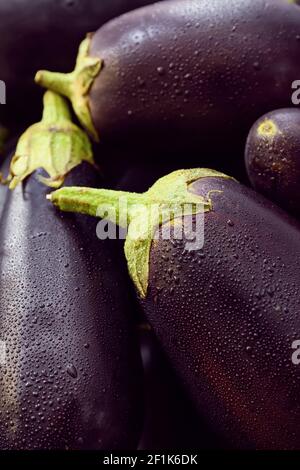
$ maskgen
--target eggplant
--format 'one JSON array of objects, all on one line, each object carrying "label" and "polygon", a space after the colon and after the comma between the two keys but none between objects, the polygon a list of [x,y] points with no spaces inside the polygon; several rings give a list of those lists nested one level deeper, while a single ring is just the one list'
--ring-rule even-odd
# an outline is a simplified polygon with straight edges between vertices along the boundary
[{"label": "eggplant", "polygon": [[[3,210],[8,190],[7,186],[3,185],[0,184],[0,225],[1,223],[2,212]],[[1,173],[4,172],[6,173],[8,169],[7,160],[8,159],[5,159],[1,166],[1,171],[0,175],[1,177]]]},{"label": "eggplant", "polygon": [[92,31],[112,18],[132,9],[151,3],[152,0],[20,0],[0,0],[0,15],[1,19],[0,32],[1,41],[0,48],[0,77],[6,84],[7,105],[0,107],[0,120],[11,128],[21,128],[38,117],[41,97],[38,89],[34,85],[33,81],[36,71],[41,68],[56,68],[62,71],[68,71],[74,62],[78,43],[88,31]]},{"label": "eggplant", "polygon": [[300,213],[300,196],[299,192],[300,178],[300,110],[296,108],[286,108],[273,111],[265,115],[255,122],[250,131],[248,137],[245,152],[245,161],[249,179],[254,189],[263,194],[290,212],[299,217]]},{"label": "eggplant", "polygon": [[[102,243],[97,239],[95,222],[84,216],[64,215],[55,210],[45,198],[50,189],[44,183],[46,176],[43,169],[37,169],[32,164],[32,174],[7,195],[0,224],[1,256],[1,284],[0,335],[2,351],[0,367],[0,450],[136,449],[141,431],[143,404],[142,369],[135,324],[126,273],[117,242],[109,241]],[[45,97],[45,105],[44,118],[51,112],[55,124],[48,122],[51,137],[46,148],[45,129],[42,137],[45,159],[51,151],[53,156],[57,152],[62,164],[69,156],[68,140],[61,140],[59,112],[66,113],[66,104],[62,98],[48,93]],[[85,161],[70,169],[64,184],[82,184],[99,185],[101,180],[95,167]],[[41,138],[40,127],[35,127],[33,132],[37,138]],[[68,132],[72,143],[79,136]],[[37,143],[31,132],[29,141]],[[31,162],[36,155],[33,151]]]},{"label": "eggplant", "polygon": [[227,445],[226,441],[213,432],[203,417],[198,415],[193,405],[188,398],[155,336],[153,331],[145,326],[140,332],[141,351],[144,365],[145,400],[145,421],[138,450],[165,451],[166,449],[181,452],[191,449],[205,450],[222,448],[226,449]]},{"label": "eggplant", "polygon": [[[51,202],[64,211],[84,213],[94,216],[103,213],[101,205],[107,209],[105,216],[111,221],[116,220],[123,228],[129,220],[125,249],[128,268],[147,318],[177,374],[197,409],[207,417],[208,422],[226,438],[234,449],[300,449],[300,369],[292,360],[294,342],[300,337],[300,264],[298,260],[300,252],[300,224],[265,198],[222,173],[205,169],[177,171],[158,180],[147,192],[138,194],[87,188],[61,188],[50,195]],[[204,245],[201,237],[204,228]],[[158,213],[152,210],[158,206]]]},{"label": "eggplant", "polygon": [[220,149],[233,155],[233,144],[242,151],[248,131],[253,122],[271,108],[288,106],[291,98],[291,84],[300,73],[299,55],[300,51],[300,7],[283,0],[268,1],[264,0],[172,0],[167,2],[161,2],[132,11],[109,22],[87,37],[80,46],[75,70],[68,74],[40,71],[36,75],[36,83],[69,97],[81,123],[93,137],[105,146],[116,145],[124,149],[129,148],[153,161],[155,157],[154,151],[177,150],[184,149],[185,153],[194,150],[199,163],[199,153],[217,153]]}]

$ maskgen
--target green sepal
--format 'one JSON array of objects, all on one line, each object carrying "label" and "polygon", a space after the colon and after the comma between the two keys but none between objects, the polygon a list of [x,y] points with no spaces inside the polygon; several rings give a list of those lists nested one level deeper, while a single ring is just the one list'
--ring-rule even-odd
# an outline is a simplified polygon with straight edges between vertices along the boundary
[{"label": "green sepal", "polygon": [[[201,212],[206,212],[212,210],[212,204],[210,198],[204,198],[194,194],[188,190],[189,185],[202,177],[215,176],[220,176],[221,174],[212,170],[202,169],[193,169],[191,170],[182,170],[176,171],[160,179],[144,194],[147,210],[143,210],[137,211],[130,223],[124,249],[130,275],[141,298],[145,298],[147,294],[149,277],[149,263],[151,246],[156,232],[159,227],[165,223],[182,216],[184,206],[184,216],[195,215]],[[157,214],[151,210],[156,204],[160,215],[159,223],[157,226]]]},{"label": "green sepal", "polygon": [[[110,220],[117,223],[120,218],[128,220],[128,231],[125,243],[125,253],[130,275],[141,298],[146,298],[149,280],[149,263],[151,246],[157,230],[163,224],[174,221],[183,215],[193,215],[210,211],[213,209],[210,195],[211,191],[204,197],[194,194],[189,188],[197,179],[213,177],[230,179],[227,175],[208,169],[193,169],[191,170],[180,170],[172,173],[158,180],[147,192],[140,194],[122,192],[99,189],[70,187],[61,189],[50,194],[49,198],[53,204],[65,211],[77,212],[95,216],[99,215],[99,206],[107,204],[115,208],[116,218]],[[120,200],[127,197],[127,214],[122,214]]]},{"label": "green sepal", "polygon": [[38,176],[39,180],[49,187],[57,188],[62,185],[67,174],[73,169],[84,161],[94,165],[92,149],[88,136],[77,126],[71,121],[71,117],[66,100],[62,97],[48,90],[44,96],[44,106],[43,117],[41,121],[29,127],[20,138],[17,144],[16,151],[11,161],[9,174],[7,181],[10,189],[14,189],[17,185],[23,181],[36,170],[41,168],[46,171],[49,177]]}]

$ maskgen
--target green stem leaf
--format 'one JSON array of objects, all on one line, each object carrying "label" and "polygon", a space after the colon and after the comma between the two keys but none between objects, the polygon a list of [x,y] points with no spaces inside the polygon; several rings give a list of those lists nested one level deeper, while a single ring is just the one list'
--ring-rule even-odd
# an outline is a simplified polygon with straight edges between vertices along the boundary
[{"label": "green stem leaf", "polygon": [[147,294],[149,279],[149,263],[151,246],[157,229],[163,224],[177,220],[188,215],[195,215],[213,210],[209,192],[205,198],[194,193],[189,188],[197,179],[209,177],[226,178],[230,177],[213,170],[203,169],[194,169],[176,171],[158,180],[147,192],[140,194],[89,188],[63,188],[52,193],[49,197],[53,204],[62,210],[81,213],[104,218],[123,227],[128,229],[125,245],[125,253],[130,275],[140,296],[144,298]]},{"label": "green stem leaf", "polygon": [[36,170],[42,167],[47,173],[50,178],[39,177],[40,181],[49,187],[56,188],[60,187],[69,172],[84,161],[94,164],[91,144],[87,136],[79,127],[72,123],[71,116],[66,100],[62,97],[51,91],[47,91],[44,96],[44,105],[43,116],[41,121],[29,127],[20,138],[10,165],[10,172],[6,182],[9,182],[10,189],[13,189]]}]

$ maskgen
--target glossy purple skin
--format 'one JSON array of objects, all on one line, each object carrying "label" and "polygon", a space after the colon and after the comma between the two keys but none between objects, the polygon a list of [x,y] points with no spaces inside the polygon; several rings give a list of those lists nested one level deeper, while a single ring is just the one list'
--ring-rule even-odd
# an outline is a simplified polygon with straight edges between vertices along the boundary
[{"label": "glossy purple skin", "polygon": [[77,52],[78,44],[84,37],[87,32],[95,31],[101,25],[113,18],[130,10],[154,2],[152,0],[14,0],[0,0],[0,38],[0,79],[5,81],[7,89],[7,106],[0,106],[0,120],[13,127],[24,126],[24,123],[30,122],[39,116],[42,91],[34,83],[35,73],[40,69],[46,69],[68,72],[73,66]]},{"label": "glossy purple skin", "polygon": [[[256,119],[271,108],[287,106],[291,99],[291,84],[300,73],[300,7],[281,0],[263,0],[172,0],[167,2],[160,2],[124,15],[106,24],[94,34],[89,55],[103,59],[104,66],[90,90],[90,106],[93,121],[102,142],[128,144],[136,150],[171,148],[196,149],[232,150],[240,141],[244,143],[250,127]],[[152,159],[158,157],[152,153]]]},{"label": "glossy purple skin", "polygon": [[[248,176],[254,189],[263,194],[286,209],[299,217],[300,213],[300,112],[298,108],[288,108],[273,111],[263,116],[253,125],[248,136],[245,152],[245,160]],[[258,131],[260,127],[267,120],[271,120],[277,130],[275,136],[262,136]]]},{"label": "glossy purple skin", "polygon": [[[0,228],[1,263],[0,310],[0,340],[6,342],[6,364],[0,363],[0,450],[109,449],[135,450],[141,431],[143,392],[141,363],[133,315],[134,309],[128,294],[130,287],[122,255],[114,241],[103,242],[96,238],[96,220],[87,217],[60,213],[45,199],[49,189],[37,181],[32,175],[24,188],[18,187],[6,197]],[[99,181],[92,168],[85,164],[73,171],[65,184],[98,186]]]},{"label": "glossy purple skin", "polygon": [[178,452],[184,452],[188,449],[196,449],[200,450],[226,448],[227,443],[211,430],[206,421],[197,412],[187,396],[161,348],[153,331],[142,331],[140,335],[142,356],[144,367],[145,399],[145,417],[143,430],[139,446],[140,450],[172,450]]},{"label": "glossy purple skin", "polygon": [[300,366],[292,364],[292,342],[300,339],[300,228],[299,224],[271,203],[247,188],[234,181],[217,178],[208,178],[196,181],[191,189],[195,194],[205,195],[212,190],[223,191],[211,194],[214,209],[205,215],[205,242],[203,250],[189,252],[185,250],[185,240],[161,240],[152,245],[150,257],[150,275],[148,295],[142,303],[147,317],[173,366],[198,410],[206,415],[211,425],[228,439],[234,449],[300,449]]}]

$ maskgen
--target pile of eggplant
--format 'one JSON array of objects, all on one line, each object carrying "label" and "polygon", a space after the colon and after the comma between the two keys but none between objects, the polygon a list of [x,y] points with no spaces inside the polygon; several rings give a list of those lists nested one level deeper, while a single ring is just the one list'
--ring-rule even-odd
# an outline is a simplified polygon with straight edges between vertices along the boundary
[{"label": "pile of eggplant", "polygon": [[0,78],[7,86],[7,104],[1,106],[0,122],[5,138],[1,168],[0,207],[0,450],[171,450],[198,449],[300,450],[300,112],[295,99],[300,70],[300,6],[298,1],[278,0],[129,0],[80,0],[0,1]]}]

